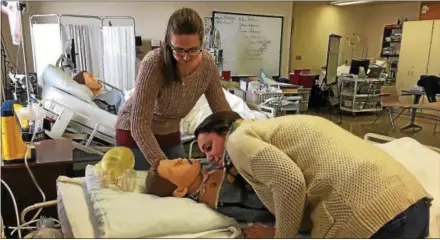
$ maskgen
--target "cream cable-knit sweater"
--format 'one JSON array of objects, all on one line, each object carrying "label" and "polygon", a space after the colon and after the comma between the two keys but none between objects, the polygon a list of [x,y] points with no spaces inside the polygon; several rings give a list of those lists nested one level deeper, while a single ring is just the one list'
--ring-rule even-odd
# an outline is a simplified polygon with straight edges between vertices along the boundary
[{"label": "cream cable-knit sweater", "polygon": [[182,83],[178,82],[169,83],[162,74],[161,69],[161,63],[160,48],[150,52],[145,56],[140,65],[135,85],[135,89],[131,98],[125,103],[118,116],[116,127],[118,129],[131,131],[132,136],[135,141],[149,163],[167,158],[159,146],[159,145],[153,134],[159,135],[180,132],[180,122],[182,118],[186,116],[195,105],[199,98],[204,93],[213,112],[231,110],[222,89],[217,68],[213,58],[208,52],[203,51],[201,64],[192,74],[182,79]]},{"label": "cream cable-knit sweater", "polygon": [[262,201],[276,217],[276,238],[296,238],[302,219],[310,219],[313,225],[312,238],[368,238],[384,225],[413,204],[424,197],[430,197],[413,175],[388,154],[372,144],[353,135],[328,120],[316,116],[298,115],[255,121],[243,121],[228,138],[227,151],[236,168],[253,187]]}]

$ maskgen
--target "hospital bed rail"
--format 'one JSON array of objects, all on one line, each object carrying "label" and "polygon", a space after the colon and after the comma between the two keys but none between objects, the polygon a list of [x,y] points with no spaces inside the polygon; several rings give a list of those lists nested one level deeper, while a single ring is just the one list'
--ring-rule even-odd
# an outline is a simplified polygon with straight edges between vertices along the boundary
[{"label": "hospital bed rail", "polygon": [[104,85],[104,89],[107,90],[108,87],[112,89],[110,90],[116,90],[122,92],[124,95],[124,91],[108,83],[103,80],[99,79],[97,79],[98,81]]},{"label": "hospital bed rail", "polygon": [[[368,133],[364,135],[364,140],[377,143],[383,143],[390,142],[396,140],[396,138],[391,137],[379,134],[373,133]],[[426,147],[438,153],[440,153],[440,148],[435,147],[426,145],[423,145]]]},{"label": "hospital bed rail", "polygon": [[[45,133],[53,139],[71,139],[73,147],[90,154],[95,154],[103,156],[108,150],[116,145],[116,141],[115,138],[99,132],[98,128],[103,127],[110,129],[113,129],[113,127],[100,122],[92,117],[78,113],[64,105],[52,100],[43,100],[39,102],[43,108],[47,113],[47,118],[48,118],[54,121],[51,130],[46,130]],[[95,122],[94,127],[91,128],[72,119],[75,115]],[[94,142],[94,137],[108,144],[110,146],[100,146],[92,145]],[[62,109],[58,114],[56,111],[56,107],[61,107]],[[84,144],[79,143],[72,140],[83,140]],[[69,133],[68,131],[72,132],[74,133]]]}]

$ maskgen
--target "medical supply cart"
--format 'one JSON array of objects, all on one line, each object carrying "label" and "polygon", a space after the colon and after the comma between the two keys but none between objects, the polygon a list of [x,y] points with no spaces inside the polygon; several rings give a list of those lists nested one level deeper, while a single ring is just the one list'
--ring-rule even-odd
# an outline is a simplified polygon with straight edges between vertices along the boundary
[{"label": "medical supply cart", "polygon": [[380,102],[380,93],[381,87],[385,84],[386,80],[385,78],[361,78],[354,76],[348,75],[350,76],[342,76],[338,79],[340,86],[340,110],[353,113],[354,114],[361,112],[374,112],[381,111]]}]

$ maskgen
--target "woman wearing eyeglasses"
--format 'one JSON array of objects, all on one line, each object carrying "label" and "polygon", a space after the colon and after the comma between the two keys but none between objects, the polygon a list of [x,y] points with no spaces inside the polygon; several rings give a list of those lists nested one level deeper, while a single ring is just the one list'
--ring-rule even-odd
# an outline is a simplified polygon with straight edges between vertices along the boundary
[{"label": "woman wearing eyeglasses", "polygon": [[180,138],[180,122],[195,105],[199,98],[204,94],[213,112],[231,110],[223,92],[219,79],[218,69],[212,56],[201,48],[204,37],[204,26],[201,18],[193,9],[183,8],[174,12],[168,22],[164,43],[162,47],[148,53],[141,62],[135,85],[134,93],[121,110],[116,125],[116,142],[118,146],[124,146],[132,149],[136,157],[135,170],[147,170],[153,162],[165,159],[172,159],[186,157]]}]

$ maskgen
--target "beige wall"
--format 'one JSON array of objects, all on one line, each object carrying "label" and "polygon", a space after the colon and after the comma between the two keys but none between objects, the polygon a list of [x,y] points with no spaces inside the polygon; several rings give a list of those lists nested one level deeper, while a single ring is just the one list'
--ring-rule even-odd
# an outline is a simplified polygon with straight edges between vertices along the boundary
[{"label": "beige wall", "polygon": [[[368,56],[379,57],[380,52],[384,25],[396,22],[398,17],[406,17],[410,20],[417,20],[420,2],[390,2],[356,5],[339,7],[330,5],[329,2],[199,2],[168,2],[74,2],[30,2],[30,10],[29,15],[35,14],[52,13],[102,15],[128,15],[134,17],[136,24],[136,34],[141,36],[145,39],[158,39],[162,40],[168,18],[173,11],[185,5],[195,9],[202,17],[211,15],[212,10],[280,15],[285,17],[282,60],[282,75],[287,76],[288,71],[294,68],[307,67],[311,68],[315,71],[319,71],[321,66],[325,64],[327,51],[328,37],[331,33],[341,35],[342,39],[340,63],[352,59],[352,48],[349,44],[349,40],[353,33],[360,35],[362,41],[355,46],[354,57],[359,57],[364,50],[368,50]],[[10,40],[9,26],[4,15],[2,15],[2,32],[6,39],[6,44],[12,55],[16,54],[17,47],[11,47]],[[30,48],[30,42],[28,36],[28,62],[32,70],[32,56]],[[27,18],[24,22],[26,34],[29,35]],[[301,56],[301,60],[296,60],[297,56]],[[290,24],[294,18],[294,26]],[[294,31],[290,36],[292,26]]]},{"label": "beige wall", "polygon": [[[76,14],[103,16],[107,15],[132,16],[136,22],[136,34],[141,36],[145,39],[154,39],[163,40],[166,27],[167,21],[172,12],[184,6],[195,9],[202,17],[211,16],[213,10],[247,13],[252,13],[272,15],[284,16],[283,43],[283,49],[281,66],[283,75],[287,75],[289,66],[289,60],[292,11],[293,2],[173,2],[168,1],[164,2],[77,2],[73,3],[69,2],[31,2],[31,14],[41,13]],[[30,50],[28,56],[32,56]]]},{"label": "beige wall", "polygon": [[[292,55],[293,59],[291,59],[292,68],[311,68],[315,71],[319,71],[321,67],[326,64],[328,40],[330,34],[342,35],[341,44],[341,63],[346,59],[350,59],[352,54],[352,50],[348,43],[348,39],[355,33],[361,35],[361,39],[364,39],[362,35],[362,26],[365,13],[360,10],[364,6],[358,5],[347,7],[339,7],[330,5],[328,2],[296,2],[294,6],[294,31],[292,41]],[[363,51],[359,46],[355,54],[359,54]],[[301,60],[297,60],[297,57],[301,57]]]},{"label": "beige wall", "polygon": [[[346,60],[351,60],[352,56],[352,48],[349,44],[349,40],[353,33],[359,34],[361,41],[355,45],[354,57],[358,57],[362,56],[363,51],[367,51],[369,57],[380,57],[381,46],[384,26],[388,24],[396,23],[398,18],[408,18],[408,20],[417,20],[420,4],[419,2],[386,2],[344,6],[333,6],[326,2],[296,2],[294,5],[294,31],[292,39],[292,50],[291,69],[296,68],[310,68],[314,71],[319,71],[321,66],[325,65],[327,51],[328,39],[330,33],[342,35],[341,46],[340,65]],[[301,60],[296,60],[296,56],[301,56]]]},{"label": "beige wall", "polygon": [[368,52],[369,56],[374,57],[380,57],[382,41],[384,26],[391,23],[396,23],[398,18],[405,19],[406,17],[409,21],[418,20],[420,7],[420,2],[386,2],[382,3],[377,3],[368,5],[367,11],[368,11],[367,17],[365,21],[366,22],[364,32],[366,37],[368,48]]}]

